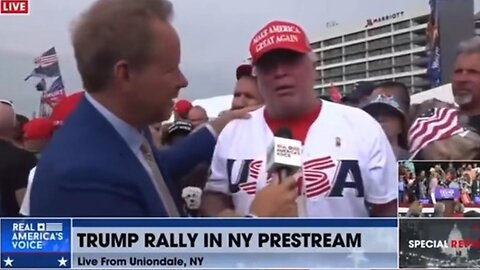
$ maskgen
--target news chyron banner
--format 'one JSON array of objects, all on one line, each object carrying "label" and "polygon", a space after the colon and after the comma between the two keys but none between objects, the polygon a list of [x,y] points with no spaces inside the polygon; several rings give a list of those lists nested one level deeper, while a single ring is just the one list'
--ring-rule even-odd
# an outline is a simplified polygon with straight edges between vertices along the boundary
[{"label": "news chyron banner", "polygon": [[284,268],[398,268],[398,219],[392,219],[240,219],[190,219],[12,219],[2,220],[2,239],[1,248],[2,268],[51,268],[94,269],[178,269],[251,268],[255,269]]},{"label": "news chyron banner", "polygon": [[411,219],[400,219],[400,268],[480,268],[480,219],[475,219],[421,218]]}]

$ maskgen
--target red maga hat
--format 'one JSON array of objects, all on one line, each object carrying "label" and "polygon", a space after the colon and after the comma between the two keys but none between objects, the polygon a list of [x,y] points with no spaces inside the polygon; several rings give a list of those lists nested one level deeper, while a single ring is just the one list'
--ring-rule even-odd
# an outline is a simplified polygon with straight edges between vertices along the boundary
[{"label": "red maga hat", "polygon": [[254,64],[265,54],[273,50],[280,49],[284,49],[293,51],[304,54],[310,52],[311,48],[306,34],[302,28],[294,23],[283,21],[272,21],[262,28],[253,38],[250,43],[250,52],[252,59],[252,63]]},{"label": "red maga hat", "polygon": [[236,77],[238,81],[241,77],[248,76],[253,76],[253,68],[252,64],[250,60],[246,60],[248,61],[245,61],[238,66],[236,70]]},{"label": "red maga hat", "polygon": [[187,118],[188,114],[188,113],[193,106],[191,102],[187,100],[183,99],[181,99],[176,102],[173,109],[179,116],[183,118]]},{"label": "red maga hat", "polygon": [[24,139],[27,140],[34,140],[51,139],[52,136],[55,129],[55,127],[54,123],[51,119],[47,118],[36,118],[26,123],[23,127],[24,135]]}]

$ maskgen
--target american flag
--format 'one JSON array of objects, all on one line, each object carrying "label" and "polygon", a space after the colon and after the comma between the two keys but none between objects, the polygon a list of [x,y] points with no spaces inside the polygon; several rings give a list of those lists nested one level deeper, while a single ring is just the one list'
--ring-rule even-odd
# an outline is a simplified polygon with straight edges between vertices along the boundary
[{"label": "american flag", "polygon": [[45,52],[40,56],[34,59],[34,63],[40,67],[47,67],[52,65],[58,62],[58,60],[55,48],[53,46],[52,48]]},{"label": "american flag", "polygon": [[458,119],[458,113],[457,109],[451,108],[432,108],[415,120],[409,130],[408,136],[411,153],[416,153],[421,150],[430,143],[436,141],[448,138],[462,132],[463,128]]}]

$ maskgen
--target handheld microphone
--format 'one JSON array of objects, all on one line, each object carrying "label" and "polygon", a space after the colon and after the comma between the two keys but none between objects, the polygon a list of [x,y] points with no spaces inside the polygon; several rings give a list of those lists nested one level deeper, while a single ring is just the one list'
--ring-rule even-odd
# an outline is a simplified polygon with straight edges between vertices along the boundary
[{"label": "handheld microphone", "polygon": [[275,134],[272,142],[267,151],[266,166],[268,172],[270,173],[275,172],[279,174],[280,181],[294,174],[302,167],[302,163],[301,154],[302,145],[301,141],[296,140],[292,139],[292,133],[290,129],[286,128],[280,128]]}]

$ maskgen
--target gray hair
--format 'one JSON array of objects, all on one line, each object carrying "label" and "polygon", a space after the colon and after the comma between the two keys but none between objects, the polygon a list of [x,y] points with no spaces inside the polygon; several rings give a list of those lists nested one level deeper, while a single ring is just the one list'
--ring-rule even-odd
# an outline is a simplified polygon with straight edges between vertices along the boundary
[{"label": "gray hair", "polygon": [[467,54],[480,53],[480,36],[476,36],[460,42],[457,48],[457,55],[462,54]]}]

